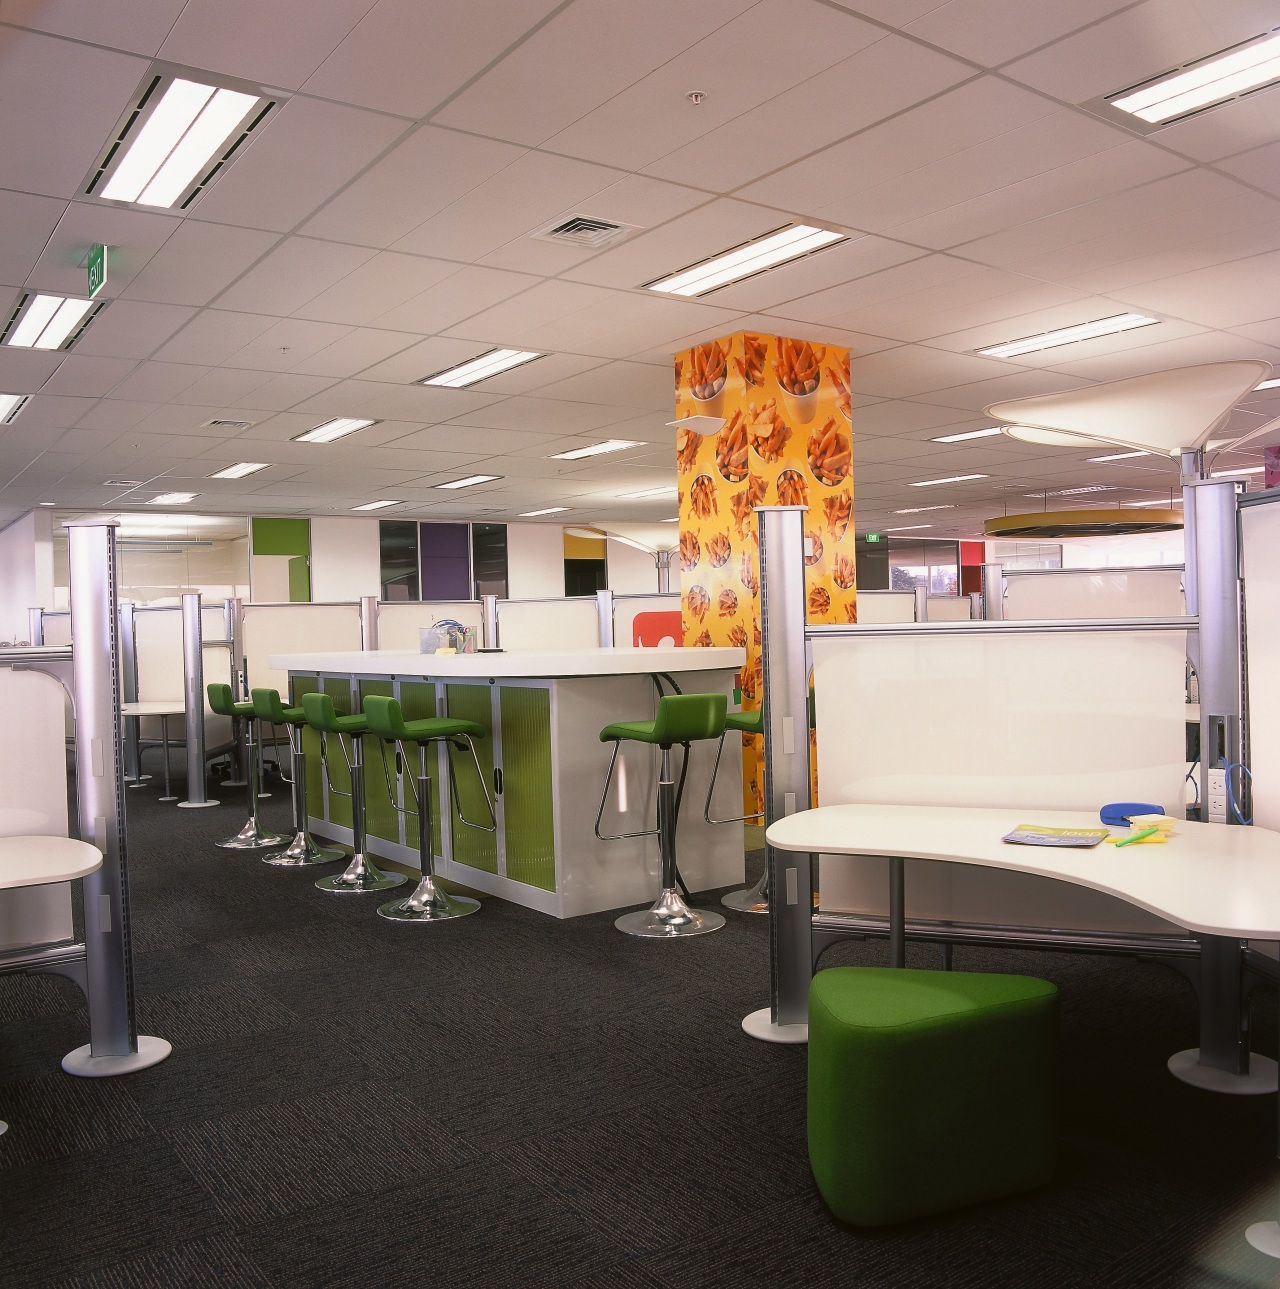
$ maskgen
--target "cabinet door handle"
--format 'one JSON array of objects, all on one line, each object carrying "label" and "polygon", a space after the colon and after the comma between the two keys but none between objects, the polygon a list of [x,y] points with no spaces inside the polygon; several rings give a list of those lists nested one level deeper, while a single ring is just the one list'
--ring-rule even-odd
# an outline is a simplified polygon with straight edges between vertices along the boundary
[{"label": "cabinet door handle", "polygon": [[503,778],[501,768],[495,767],[493,772],[494,776],[494,788],[496,796],[501,796],[503,792]]}]

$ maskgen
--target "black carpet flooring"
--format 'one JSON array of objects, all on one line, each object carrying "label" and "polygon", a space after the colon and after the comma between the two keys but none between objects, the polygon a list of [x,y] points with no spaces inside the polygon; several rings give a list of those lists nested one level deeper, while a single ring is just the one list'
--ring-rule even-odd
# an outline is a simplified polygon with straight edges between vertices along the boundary
[{"label": "black carpet flooring", "polygon": [[[871,1235],[843,1228],[830,1217],[812,1183],[805,1150],[805,1048],[761,1045],[740,1032],[742,1015],[768,1002],[766,921],[734,913],[725,931],[687,943],[640,942],[613,931],[611,914],[560,922],[490,898],[476,916],[442,926],[392,925],[375,917],[376,896],[330,896],[312,888],[316,872],[282,872],[211,844],[240,826],[240,802],[205,811],[176,811],[147,789],[128,794],[139,1030],[171,1040],[175,1051],[161,1066],[123,1078],[84,1081],[61,1073],[59,1058],[87,1039],[79,991],[59,978],[0,977],[0,1154],[0,1287],[287,1289],[294,1286],[555,1286],[666,1289],[712,1285],[845,1286],[1209,1286],[1220,1289],[1280,1284],[1280,1265],[1251,1251],[1243,1227],[1279,1211],[1275,1099],[1218,1097],[1179,1084],[1164,1069],[1169,1053],[1196,1043],[1194,994],[1179,974],[1155,964],[1092,956],[957,949],[956,968],[1026,972],[1056,981],[1063,993],[1063,1111],[1060,1172],[1051,1187],[1014,1199]],[[1276,1051],[1275,990],[1255,994],[1255,1046]],[[824,963],[883,963],[883,941],[836,948]],[[287,826],[283,790],[266,807],[268,823]],[[937,949],[911,946],[910,965],[937,966]]]}]

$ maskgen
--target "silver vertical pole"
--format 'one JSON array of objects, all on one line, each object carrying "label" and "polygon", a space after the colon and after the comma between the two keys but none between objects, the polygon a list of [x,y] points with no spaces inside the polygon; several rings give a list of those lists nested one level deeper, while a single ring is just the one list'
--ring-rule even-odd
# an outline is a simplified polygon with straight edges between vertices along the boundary
[{"label": "silver vertical pole", "polygon": [[[804,507],[759,507],[760,597],[763,666],[764,798],[766,826],[810,806],[810,738],[805,640],[806,610],[804,547]],[[751,1036],[777,1042],[807,1041],[807,999],[812,970],[812,855],[778,851],[766,844],[769,880],[771,977],[769,1007],[746,1016],[742,1027]]]},{"label": "silver vertical pole", "polygon": [[360,597],[360,612],[362,643],[362,649],[366,651],[376,651],[379,647],[378,613],[379,597],[374,595]]},{"label": "silver vertical pole", "polygon": [[657,589],[659,594],[666,594],[670,592],[670,576],[673,552],[669,551],[658,551],[655,556],[657,563]]},{"label": "silver vertical pole", "polygon": [[929,592],[927,586],[915,586],[914,591],[914,621],[919,622],[928,622],[928,598]]},{"label": "silver vertical pole", "polygon": [[[250,683],[243,654],[243,603],[238,597],[229,597],[224,602],[224,619],[225,637],[230,643],[230,681],[235,701],[247,701],[250,695]],[[245,764],[244,741],[241,735],[242,721],[237,717],[232,719],[232,735],[230,757],[231,772],[223,781],[223,787],[245,786],[247,782],[247,768]]]},{"label": "silver vertical pole", "polygon": [[982,566],[982,589],[983,616],[984,620],[1000,621],[1004,620],[1004,587],[1003,566],[998,563],[987,563]]},{"label": "silver vertical pole", "polygon": [[980,620],[982,617],[982,596],[981,592],[971,592],[968,597],[970,602],[970,620]]},{"label": "silver vertical pole", "polygon": [[[125,600],[119,603],[119,633],[123,698],[124,703],[138,702],[138,667],[136,645],[136,622],[133,602]],[[133,788],[151,776],[143,776],[140,771],[139,720],[135,717],[124,719],[124,754],[126,783]]]},{"label": "silver vertical pole", "polygon": [[182,608],[185,692],[185,726],[187,765],[187,799],[178,803],[179,808],[197,808],[217,805],[219,801],[208,798],[206,788],[203,651],[201,615],[201,598],[199,592],[185,592],[181,597]]},{"label": "silver vertical pole", "polygon": [[44,642],[43,619],[44,608],[28,608],[29,627],[28,636],[31,646],[42,646]]},{"label": "silver vertical pole", "polygon": [[614,594],[609,588],[596,591],[599,644],[601,648],[613,648],[615,644],[614,615]]},{"label": "silver vertical pole", "polygon": [[[1198,612],[1197,574],[1196,565],[1196,525],[1194,491],[1190,485],[1205,477],[1204,451],[1200,449],[1183,452],[1181,456],[1181,482],[1183,487],[1184,539],[1184,571],[1183,578],[1185,609],[1188,616],[1195,616]],[[1197,630],[1187,635],[1188,660],[1193,670],[1199,672],[1199,638]]]},{"label": "silver vertical pole", "polygon": [[482,621],[481,644],[484,649],[496,649],[500,647],[498,618],[498,599],[496,595],[490,594],[481,595],[482,613]]},{"label": "silver vertical pole", "polygon": [[90,1043],[68,1054],[61,1064],[68,1073],[92,1077],[125,1073],[153,1065],[170,1054],[170,1044],[162,1039],[137,1036],[134,1012],[120,705],[115,523],[69,523],[69,557],[76,726],[75,751],[79,835],[99,848],[104,856],[102,868],[82,879]]}]

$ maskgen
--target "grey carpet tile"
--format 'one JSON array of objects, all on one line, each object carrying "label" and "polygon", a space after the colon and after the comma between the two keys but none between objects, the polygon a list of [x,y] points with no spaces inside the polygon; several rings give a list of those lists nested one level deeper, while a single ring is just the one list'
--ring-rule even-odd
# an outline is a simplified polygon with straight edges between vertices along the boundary
[{"label": "grey carpet tile", "polygon": [[9,1122],[9,1130],[0,1137],[0,1172],[80,1152],[102,1148],[148,1134],[152,1130],[131,1096],[127,1085],[117,1080],[77,1078],[60,1072],[0,1085],[0,1117]]},{"label": "grey carpet tile", "polygon": [[225,1229],[221,1216],[207,1194],[183,1168],[164,1139],[152,1134],[94,1151],[11,1170],[1,1175],[0,1284],[5,1289],[28,1289],[96,1269]]},{"label": "grey carpet tile", "polygon": [[587,1226],[528,1184],[497,1167],[440,1173],[375,1197],[368,1195],[249,1230],[241,1238],[277,1289],[368,1289],[407,1289],[435,1285],[456,1289],[528,1289],[533,1286],[560,1286],[575,1276],[603,1274],[623,1257],[622,1251],[603,1234]]},{"label": "grey carpet tile", "polygon": [[[134,955],[134,986],[139,997],[156,993],[168,993],[178,989],[202,986],[216,981],[233,979],[235,974],[227,964],[202,945],[196,944],[188,947],[153,951]],[[141,916],[146,917],[145,901]],[[137,916],[137,907],[135,901],[135,921]]]},{"label": "grey carpet tile", "polygon": [[249,980],[225,980],[159,994],[146,994],[139,997],[136,1010],[139,1031],[163,1037],[179,1048],[189,1048],[257,1033],[265,1033],[296,1024],[297,1018]]},{"label": "grey carpet tile", "polygon": [[[0,1082],[42,1078],[60,1069],[60,1063],[64,1055],[90,1041],[83,1006],[77,1009],[31,1019],[0,1024]],[[16,977],[24,983],[32,978]],[[82,1004],[78,989],[75,998]]]},{"label": "grey carpet tile", "polygon": [[23,977],[11,975],[0,977],[0,1025],[12,1021],[24,1021],[32,1018],[53,1016],[75,1010],[83,1004],[82,995],[74,983],[62,977],[39,975]]},{"label": "grey carpet tile", "polygon": [[144,918],[132,920],[131,929],[133,952],[137,955],[158,951],[191,948],[197,943],[194,937],[172,918],[154,909],[149,909]]},{"label": "grey carpet tile", "polygon": [[346,962],[361,956],[365,949],[364,936],[342,927],[324,927],[316,925],[292,926],[275,925],[244,936],[207,941],[207,949],[241,975],[263,975],[286,971],[312,970]]},{"label": "grey carpet tile", "polygon": [[167,1248],[152,1251],[60,1281],[49,1289],[272,1289],[271,1283],[244,1251],[236,1235],[221,1233]]},{"label": "grey carpet tile", "polygon": [[561,1289],[669,1289],[668,1282],[659,1278],[656,1274],[640,1265],[635,1259],[629,1259],[599,1272],[593,1272],[561,1281]]},{"label": "grey carpet tile", "polygon": [[174,1128],[165,1133],[180,1159],[211,1195],[229,1221],[246,1225],[400,1184],[432,1171],[457,1167],[476,1160],[476,1151],[441,1124],[430,1106],[414,1102],[380,1084],[366,1083],[328,1091],[309,1098],[249,1107],[228,1116]]}]

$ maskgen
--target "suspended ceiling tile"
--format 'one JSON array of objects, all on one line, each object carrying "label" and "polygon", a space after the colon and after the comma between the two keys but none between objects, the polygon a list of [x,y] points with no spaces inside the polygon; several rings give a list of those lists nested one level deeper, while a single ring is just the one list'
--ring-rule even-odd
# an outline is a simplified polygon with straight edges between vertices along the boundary
[{"label": "suspended ceiling tile", "polygon": [[[416,430],[395,440],[393,445],[399,448],[411,448],[430,452],[439,451],[466,452],[477,458],[488,457],[525,447],[536,447],[553,439],[555,435],[542,431],[525,431],[509,428],[475,427],[456,425],[438,425]],[[496,473],[487,469],[484,473]]]},{"label": "suspended ceiling tile", "polygon": [[540,285],[544,280],[533,276],[473,265],[457,266],[456,271],[435,285],[378,315],[374,320],[377,326],[423,335],[445,330],[471,317]]},{"label": "suspended ceiling tile", "polygon": [[309,93],[356,103],[413,118],[422,118],[515,43],[557,6],[558,0],[492,0],[480,10],[465,4],[424,4],[419,0],[380,0],[307,81],[305,88]]},{"label": "suspended ceiling tile", "polygon": [[849,348],[854,354],[866,354],[896,347],[900,343],[890,339],[827,324],[804,321],[786,316],[786,312],[794,306],[788,303],[773,314],[751,315],[738,319],[735,325],[739,330],[785,336]]},{"label": "suspended ceiling tile", "polygon": [[[62,352],[37,351],[30,349],[17,349],[7,346],[0,346],[0,390],[7,392],[35,392],[52,375],[65,356]],[[5,307],[12,308],[17,302],[16,294],[6,300],[7,293],[0,287],[0,301],[4,301]]]},{"label": "suspended ceiling tile", "polygon": [[1274,100],[1277,106],[1277,119],[1268,127],[1267,136],[1272,141],[1263,146],[1246,151],[1218,163],[1218,168],[1227,172],[1254,186],[1280,197],[1280,142],[1275,141],[1280,134],[1280,95],[1272,92],[1264,97],[1269,101]]},{"label": "suspended ceiling tile", "polygon": [[374,253],[369,249],[295,236],[282,239],[254,270],[223,292],[217,301],[220,308],[272,314],[282,316],[290,314],[370,259]]},{"label": "suspended ceiling tile", "polygon": [[156,361],[152,360],[135,365],[133,371],[118,382],[112,392],[118,398],[135,401],[167,402],[185,390],[210,369],[204,366]]},{"label": "suspended ceiling tile", "polygon": [[74,353],[80,356],[145,359],[194,316],[195,311],[189,307],[117,299],[95,319],[93,324],[75,344]]},{"label": "suspended ceiling tile", "polygon": [[351,185],[333,197],[301,230],[307,235],[384,249],[523,154],[522,148],[428,125],[411,133]]},{"label": "suspended ceiling tile", "polygon": [[1128,288],[1119,294],[1126,302],[1140,309],[1168,313],[1210,327],[1231,327],[1272,318],[1277,312],[1276,282],[1280,269],[1280,250]]},{"label": "suspended ceiling tile", "polygon": [[106,395],[132,372],[138,363],[132,359],[89,356],[70,352],[42,388],[42,392],[99,397]]},{"label": "suspended ceiling tile", "polygon": [[626,419],[626,410],[616,406],[559,400],[545,397],[512,397],[454,418],[449,424],[478,427],[486,429],[567,434],[601,429]]},{"label": "suspended ceiling tile", "polygon": [[146,416],[164,406],[156,402],[141,402],[122,399],[104,399],[97,402],[87,410],[77,422],[77,426],[93,432],[109,432],[114,435],[138,425]]},{"label": "suspended ceiling tile", "polygon": [[[676,0],[654,0],[639,6],[620,6],[607,0],[578,0],[546,23],[437,113],[435,120],[483,135],[538,145],[750,7],[750,0],[703,0],[695,8]],[[560,69],[548,76],[548,68]]]},{"label": "suspended ceiling tile", "polygon": [[1004,374],[1009,368],[994,360],[959,354],[948,354],[935,350],[923,352],[916,346],[903,346],[897,349],[852,360],[851,365],[852,388],[859,392],[885,397],[908,397],[959,384],[975,382]]},{"label": "suspended ceiling tile", "polygon": [[670,412],[674,405],[674,389],[672,368],[669,363],[661,365],[614,361],[565,379],[539,386],[539,397],[590,402],[627,407],[655,408]]},{"label": "suspended ceiling tile", "polygon": [[1205,113],[1161,130],[1156,137],[1160,143],[1201,161],[1214,161],[1274,140],[1280,132],[1280,93],[1273,87],[1213,109]]},{"label": "suspended ceiling tile", "polygon": [[79,397],[46,391],[32,397],[23,408],[20,418],[2,431],[5,441],[16,428],[66,429],[73,425],[94,405],[95,399],[91,397]]},{"label": "suspended ceiling tile", "polygon": [[212,404],[220,409],[216,414],[222,419],[249,419],[253,413],[221,410],[248,400],[252,403],[252,395],[273,378],[265,372],[220,367],[214,369],[191,385],[181,396],[183,403]]},{"label": "suspended ceiling tile", "polygon": [[[362,380],[402,384],[413,383],[477,356],[482,350],[472,341],[439,337],[431,337],[413,344],[385,361],[376,364],[360,373]],[[486,380],[480,388],[488,390],[491,384]]]},{"label": "suspended ceiling tile", "polygon": [[465,323],[450,328],[454,333],[481,340],[493,339],[493,343],[518,347],[516,337],[523,332],[547,324],[607,299],[621,299],[621,295],[571,281],[544,280],[505,300],[468,318]]},{"label": "suspended ceiling tile", "polygon": [[0,134],[0,171],[6,188],[65,198],[73,198],[146,69],[146,60],[28,31],[9,29],[0,45],[0,118],[8,124]]},{"label": "suspended ceiling tile", "polygon": [[73,38],[78,41],[104,45],[150,56],[154,56],[184,6],[185,0],[154,0],[142,6],[132,0],[0,0],[0,22]]},{"label": "suspended ceiling tile", "polygon": [[1093,381],[1107,381],[1203,363],[1267,356],[1257,352],[1249,343],[1235,336],[1218,332],[1208,332],[1173,338],[1135,350],[1116,352],[1059,364],[1057,370]]},{"label": "suspended ceiling tile", "polygon": [[0,189],[0,225],[4,230],[4,237],[0,239],[0,281],[25,283],[47,244],[50,233],[68,207],[65,200]]},{"label": "suspended ceiling tile", "polygon": [[578,213],[644,229],[663,223],[707,202],[709,198],[705,191],[644,176],[632,174],[623,176],[600,191],[579,201],[576,208]]},{"label": "suspended ceiling tile", "polygon": [[165,243],[135,275],[122,294],[127,298],[175,304],[204,305],[242,274],[278,241],[273,233],[202,223],[192,218],[182,221]]},{"label": "suspended ceiling tile", "polygon": [[343,105],[297,96],[284,103],[235,158],[226,171],[193,205],[192,210],[202,220],[268,229],[283,232],[294,228],[382,153],[408,128],[406,122]]},{"label": "suspended ceiling tile", "polygon": [[491,396],[528,394],[542,389],[560,380],[598,369],[603,363],[599,358],[567,353],[549,353],[536,360],[486,380],[474,388]]},{"label": "suspended ceiling tile", "polygon": [[279,374],[271,377],[264,383],[254,388],[241,399],[232,400],[234,405],[277,411],[283,411],[305,400],[314,398],[333,383],[331,378],[293,374]]},{"label": "suspended ceiling tile", "polygon": [[350,334],[351,328],[334,324],[285,317],[275,322],[228,358],[226,363],[239,368],[282,371],[292,370],[309,357]]},{"label": "suspended ceiling tile", "polygon": [[200,312],[176,335],[157,352],[155,357],[164,361],[221,364],[274,324],[278,319],[264,315],[226,311],[218,309],[205,309]]},{"label": "suspended ceiling tile", "polygon": [[354,376],[402,351],[414,343],[413,337],[400,332],[359,328],[348,332],[344,336],[293,365],[293,370],[304,373],[337,377]]},{"label": "suspended ceiling tile", "polygon": [[958,433],[973,429],[982,428],[991,422],[971,418],[963,411],[905,400],[894,400],[856,409],[853,419],[855,446],[866,435],[885,437],[923,434]]},{"label": "suspended ceiling tile", "polygon": [[494,401],[496,395],[477,389],[452,389],[411,384],[398,386],[359,379],[349,379],[330,384],[326,389],[297,402],[296,410],[320,414],[316,424],[331,416],[373,417],[379,419],[402,419],[424,424],[437,424]]},{"label": "suspended ceiling tile", "polygon": [[1016,372],[976,382],[916,395],[916,401],[965,410],[976,416],[981,415],[984,408],[1000,401],[1044,393],[1051,393],[1080,387],[1090,381],[1056,372],[1039,370]]},{"label": "suspended ceiling tile", "polygon": [[[546,142],[550,149],[638,170],[732,122],[743,128],[742,115],[884,38],[883,30],[812,0],[760,0],[731,24],[712,33],[606,101]],[[722,187],[715,174],[715,143],[703,150],[710,173],[705,176],[680,176],[710,188]],[[696,106],[685,95],[693,87],[707,96]],[[757,132],[748,127],[743,131],[749,139]]]},{"label": "suspended ceiling tile", "polygon": [[[483,266],[509,270],[545,277],[553,277],[593,256],[596,252],[588,248],[521,235],[478,257],[477,262]],[[543,223],[563,222],[557,218]]]},{"label": "suspended ceiling tile", "polygon": [[166,60],[295,90],[306,80],[371,8],[374,0],[329,0],[320,7],[306,0],[272,0],[271,5],[262,5],[253,0],[189,0],[159,53]]},{"label": "suspended ceiling tile", "polygon": [[295,316],[338,323],[367,324],[459,271],[460,265],[450,261],[382,251],[369,259],[295,311]]}]

